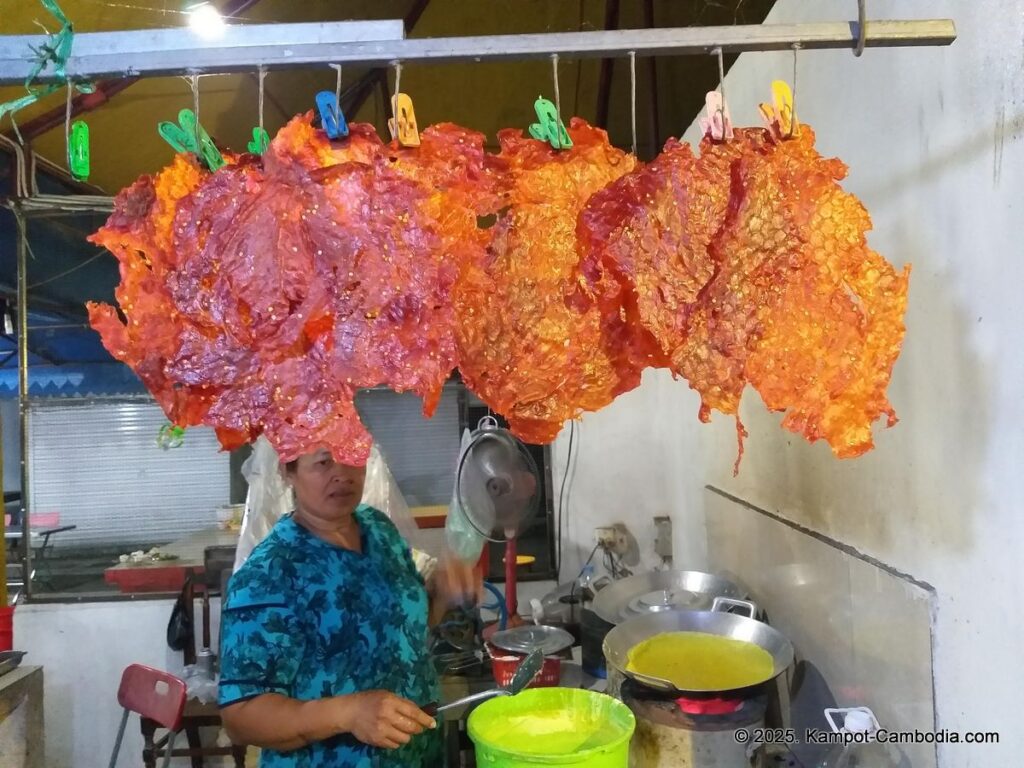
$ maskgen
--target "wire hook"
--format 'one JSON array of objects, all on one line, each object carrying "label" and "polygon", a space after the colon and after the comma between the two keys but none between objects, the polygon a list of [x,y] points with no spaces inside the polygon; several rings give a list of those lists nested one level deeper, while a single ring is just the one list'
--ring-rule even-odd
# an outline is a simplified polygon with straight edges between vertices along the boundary
[{"label": "wire hook", "polygon": [[638,152],[636,113],[636,51],[629,51],[630,67],[630,82],[631,104],[631,125],[632,147],[632,152],[635,158]]},{"label": "wire hook", "polygon": [[792,101],[789,132],[787,137],[791,138],[798,135],[798,131],[797,112],[796,108],[797,102],[797,66],[798,52],[803,46],[798,42],[792,44],[793,56],[792,89]]},{"label": "wire hook", "polygon": [[193,112],[195,119],[195,142],[197,149],[202,146],[201,136],[200,119],[199,86],[199,74],[193,74],[188,79],[193,97]]},{"label": "wire hook", "polygon": [[718,45],[713,52],[717,58],[719,78],[719,86],[720,102],[716,111],[721,129],[721,136],[723,141],[733,137],[732,129],[730,127],[725,88],[724,53],[722,47]]},{"label": "wire hook", "polygon": [[264,102],[265,88],[264,83],[267,72],[265,66],[261,64],[258,67],[258,96],[259,128],[262,133],[265,127],[264,122]]},{"label": "wire hook", "polygon": [[341,100],[342,78],[342,64],[330,64],[329,66],[336,71],[336,77],[335,100],[338,110],[341,111]]},{"label": "wire hook", "polygon": [[392,132],[392,138],[397,138],[399,122],[398,109],[398,99],[400,92],[400,83],[402,66],[400,61],[396,60],[393,63],[395,71],[395,88],[394,97],[392,100],[392,116],[394,123],[394,128]]},{"label": "wire hook", "polygon": [[866,43],[866,0],[858,0],[858,37],[854,52],[855,57],[860,57],[863,53]]},{"label": "wire hook", "polygon": [[559,87],[558,68],[559,55],[554,52],[551,56],[553,76],[553,83],[558,126],[557,127],[560,143],[561,141],[561,134],[563,122],[561,116],[560,93]]},{"label": "wire hook", "polygon": [[65,156],[69,166],[69,172],[71,169],[71,151],[70,142],[73,86],[69,77],[66,81],[67,92],[66,97],[65,124]]}]

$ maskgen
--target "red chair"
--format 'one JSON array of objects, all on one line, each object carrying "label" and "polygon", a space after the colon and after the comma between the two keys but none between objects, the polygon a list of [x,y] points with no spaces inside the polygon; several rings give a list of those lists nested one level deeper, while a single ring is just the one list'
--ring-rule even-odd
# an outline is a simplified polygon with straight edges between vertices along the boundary
[{"label": "red chair", "polygon": [[165,749],[163,767],[167,768],[170,762],[175,739],[182,726],[182,717],[187,697],[186,686],[182,680],[168,673],[138,664],[127,666],[123,674],[118,692],[118,701],[124,710],[108,768],[115,768],[129,715],[133,712],[166,728],[169,732],[163,743],[154,746]]}]

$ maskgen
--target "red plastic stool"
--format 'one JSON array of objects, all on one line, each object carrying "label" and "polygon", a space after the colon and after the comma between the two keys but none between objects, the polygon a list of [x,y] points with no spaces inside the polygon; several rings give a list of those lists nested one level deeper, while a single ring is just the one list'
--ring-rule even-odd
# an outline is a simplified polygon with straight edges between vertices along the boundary
[{"label": "red plastic stool", "polygon": [[163,764],[164,768],[169,765],[175,739],[182,726],[182,717],[187,697],[186,686],[182,680],[168,673],[134,663],[124,670],[118,692],[118,702],[124,709],[109,766],[115,768],[129,715],[131,711],[155,722],[169,731]]}]

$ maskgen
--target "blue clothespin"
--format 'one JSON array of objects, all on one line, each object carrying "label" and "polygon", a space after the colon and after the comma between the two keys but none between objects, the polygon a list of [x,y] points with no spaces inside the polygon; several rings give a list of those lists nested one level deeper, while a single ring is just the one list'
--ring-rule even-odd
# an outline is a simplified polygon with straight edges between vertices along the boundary
[{"label": "blue clothespin", "polygon": [[323,129],[330,140],[350,135],[348,125],[342,112],[335,93],[330,91],[322,91],[316,94],[316,102]]}]

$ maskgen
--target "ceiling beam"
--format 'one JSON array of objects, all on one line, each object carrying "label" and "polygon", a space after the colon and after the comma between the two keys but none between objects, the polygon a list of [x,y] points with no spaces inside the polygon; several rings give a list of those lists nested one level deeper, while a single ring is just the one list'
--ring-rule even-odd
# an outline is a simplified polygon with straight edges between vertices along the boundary
[{"label": "ceiling beam", "polygon": [[[174,35],[181,30],[143,30],[80,34],[66,70],[72,78],[92,79],[114,75],[165,76],[175,74],[205,74],[250,71],[261,65],[269,69],[298,68],[331,63],[389,66],[393,61],[435,63],[549,59],[553,54],[579,58],[623,57],[634,51],[638,57],[690,55],[707,55],[718,47],[725,53],[791,50],[798,44],[802,50],[853,49],[858,41],[857,22],[834,22],[647,29],[379,40],[366,40],[366,35],[387,35],[394,27],[370,31],[357,25],[380,25],[388,22],[334,22],[322,24],[227,25],[226,40],[189,47],[188,38]],[[949,46],[957,37],[952,20],[872,21],[865,25],[865,42],[868,47]],[[24,55],[24,45],[45,43],[45,36],[0,36],[0,85],[24,81],[32,66]],[[58,81],[54,73],[47,73],[37,81]],[[401,27],[401,19],[389,24]]]},{"label": "ceiling beam", "polygon": [[[97,82],[93,93],[76,95],[72,100],[71,116],[72,120],[84,113],[93,110],[106,103],[112,98],[138,81],[138,77],[104,79]],[[29,142],[36,137],[64,124],[66,119],[66,105],[57,106],[19,126],[20,132],[25,141]],[[220,11],[227,17],[236,18],[259,2],[261,0],[229,0]],[[17,138],[12,130],[6,133],[11,138]]]}]

